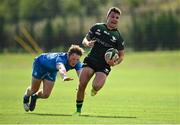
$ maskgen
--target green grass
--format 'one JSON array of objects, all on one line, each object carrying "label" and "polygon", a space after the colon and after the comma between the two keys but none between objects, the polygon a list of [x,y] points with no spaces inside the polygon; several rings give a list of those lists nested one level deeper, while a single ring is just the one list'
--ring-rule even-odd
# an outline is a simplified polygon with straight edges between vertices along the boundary
[{"label": "green grass", "polygon": [[86,96],[82,114],[85,116],[76,117],[71,115],[75,112],[76,89],[78,84],[78,80],[74,71],[70,71],[68,74],[76,79],[71,82],[62,82],[59,76],[59,74],[54,88],[52,94],[48,100],[38,100],[36,110],[33,112],[26,113],[23,109],[22,104],[22,96],[30,82],[31,76],[31,65],[33,60],[33,56],[22,54],[8,54],[0,55],[0,123],[21,123],[21,124],[25,123],[44,124],[49,123],[53,124],[57,123],[61,124],[65,123],[74,124],[105,124],[132,123],[130,124],[141,123],[145,124],[148,123],[159,123],[163,124],[168,123],[180,123],[180,51],[168,51],[164,52],[154,52],[132,53],[127,53],[123,62],[123,63],[113,68],[109,76],[103,89],[99,92],[97,96],[93,97],[90,96],[91,82],[86,90]]}]

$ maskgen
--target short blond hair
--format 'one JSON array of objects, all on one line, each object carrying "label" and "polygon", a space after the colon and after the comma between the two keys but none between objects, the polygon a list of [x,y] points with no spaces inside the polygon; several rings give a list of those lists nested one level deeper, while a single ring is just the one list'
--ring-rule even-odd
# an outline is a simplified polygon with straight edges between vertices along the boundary
[{"label": "short blond hair", "polygon": [[109,16],[111,12],[117,13],[117,14],[121,15],[121,13],[122,13],[120,9],[116,7],[113,7],[109,8],[109,9],[107,13],[107,18]]},{"label": "short blond hair", "polygon": [[71,45],[71,46],[68,51],[69,56],[70,55],[74,53],[75,53],[80,56],[82,56],[84,52],[83,48],[82,48],[78,45]]}]

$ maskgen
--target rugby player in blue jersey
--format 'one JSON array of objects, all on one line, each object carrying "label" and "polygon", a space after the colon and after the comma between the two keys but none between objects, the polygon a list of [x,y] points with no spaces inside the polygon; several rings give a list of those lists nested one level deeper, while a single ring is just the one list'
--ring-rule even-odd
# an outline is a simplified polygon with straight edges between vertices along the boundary
[{"label": "rugby player in blue jersey", "polygon": [[[75,69],[77,73],[78,77],[80,73],[82,65],[80,61],[80,57],[81,57],[84,51],[84,50],[77,45],[72,45],[69,49],[67,53],[43,53],[37,57],[35,59],[33,64],[32,77],[31,85],[28,87],[23,98],[23,103],[25,111],[33,111],[35,108],[37,99],[39,98],[46,99],[50,96],[52,90],[56,79],[57,72],[59,72],[60,76],[61,76],[63,81],[70,81],[74,79],[69,77],[68,77],[66,72],[72,69]],[[40,87],[41,81],[43,84],[43,89],[39,89]],[[31,96],[31,101],[30,99]]]}]

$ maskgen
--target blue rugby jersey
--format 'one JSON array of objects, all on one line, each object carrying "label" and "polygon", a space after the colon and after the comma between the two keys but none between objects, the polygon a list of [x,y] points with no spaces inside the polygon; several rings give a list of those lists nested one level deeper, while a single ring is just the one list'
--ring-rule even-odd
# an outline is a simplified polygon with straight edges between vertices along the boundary
[{"label": "blue rugby jersey", "polygon": [[64,64],[64,65],[66,69],[66,71],[68,71],[72,69],[75,69],[77,71],[81,69],[82,65],[82,63],[80,61],[73,67],[69,65],[68,61],[68,57],[67,53],[42,53],[40,56],[36,57],[36,61],[40,63],[42,66],[48,70],[53,71],[58,71],[58,68],[57,70],[56,65],[61,63]]}]

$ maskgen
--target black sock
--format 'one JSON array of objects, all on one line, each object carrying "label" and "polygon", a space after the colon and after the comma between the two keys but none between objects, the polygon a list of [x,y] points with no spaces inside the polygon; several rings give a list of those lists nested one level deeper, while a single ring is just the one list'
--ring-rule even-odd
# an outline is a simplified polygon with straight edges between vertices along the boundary
[{"label": "black sock", "polygon": [[33,94],[33,96],[32,94],[33,98],[38,99],[39,98],[37,94]]},{"label": "black sock", "polygon": [[30,96],[26,95],[24,95],[24,98],[29,99]]},{"label": "black sock", "polygon": [[83,106],[83,100],[81,101],[76,100],[76,106],[77,110],[75,111],[80,112],[81,112],[82,104]]}]

